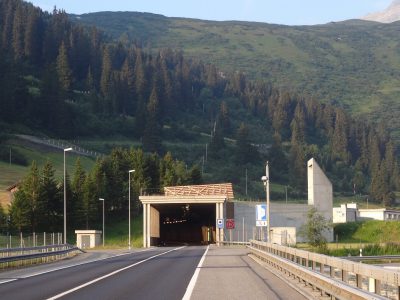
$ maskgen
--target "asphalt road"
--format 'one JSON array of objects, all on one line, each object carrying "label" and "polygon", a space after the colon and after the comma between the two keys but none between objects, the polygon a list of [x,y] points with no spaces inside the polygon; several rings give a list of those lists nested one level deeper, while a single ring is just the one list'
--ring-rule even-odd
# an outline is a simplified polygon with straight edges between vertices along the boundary
[{"label": "asphalt road", "polygon": [[[59,270],[48,272],[38,275],[33,274],[26,276],[6,278],[7,273],[0,273],[0,278],[4,283],[0,284],[0,299],[7,299],[68,299],[182,299],[191,278],[204,252],[207,247],[183,247],[179,248],[155,248],[150,250],[125,254],[104,260],[75,266]],[[14,280],[9,282],[5,280]]]},{"label": "asphalt road", "polygon": [[53,263],[9,271],[0,271],[0,299],[10,299],[14,300],[25,299],[139,299],[231,299],[306,299],[286,283],[248,257],[248,250],[243,247],[218,247],[212,244],[209,248],[205,246],[152,248],[146,250],[126,251],[99,251],[79,255],[74,258]]}]

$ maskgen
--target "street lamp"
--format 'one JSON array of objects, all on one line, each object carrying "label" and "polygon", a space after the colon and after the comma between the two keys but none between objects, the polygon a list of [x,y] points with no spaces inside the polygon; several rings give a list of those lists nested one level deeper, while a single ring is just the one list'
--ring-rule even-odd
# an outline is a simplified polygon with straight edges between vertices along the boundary
[{"label": "street lamp", "polygon": [[102,236],[103,240],[103,248],[105,244],[104,239],[105,241],[105,225],[104,210],[104,205],[105,199],[103,198],[99,198],[99,200],[103,202],[103,232]]},{"label": "street lamp", "polygon": [[134,169],[130,170],[129,171],[129,187],[128,192],[129,194],[128,199],[129,197],[128,211],[128,228],[129,226],[128,235],[128,245],[129,251],[131,248],[131,193],[130,189],[131,183],[131,178],[130,176],[132,172],[136,172],[135,171]]},{"label": "street lamp", "polygon": [[66,152],[71,151],[74,149],[72,148],[65,148],[64,151],[64,244],[66,244],[66,237],[67,233],[66,224],[66,161]]},{"label": "street lamp", "polygon": [[266,175],[264,176],[262,176],[261,180],[262,180],[266,189],[266,193],[267,211],[267,242],[271,242],[270,239],[270,202],[269,179],[269,163],[267,160],[266,165]]}]

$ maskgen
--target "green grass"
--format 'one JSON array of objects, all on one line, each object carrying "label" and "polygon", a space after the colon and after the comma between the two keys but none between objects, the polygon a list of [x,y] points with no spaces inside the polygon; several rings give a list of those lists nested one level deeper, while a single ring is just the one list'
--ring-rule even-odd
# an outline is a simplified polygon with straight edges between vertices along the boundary
[{"label": "green grass", "polygon": [[[128,222],[128,215],[124,219],[126,220],[120,220],[124,217],[121,216],[121,218],[112,218],[108,221],[106,217],[105,228],[105,248],[128,248],[128,229],[129,231]],[[131,245],[135,248],[139,248],[143,246],[143,221],[142,214],[136,217],[132,215],[131,224]],[[103,248],[102,246],[97,248]]]},{"label": "green grass", "polygon": [[400,222],[381,221],[371,220],[373,221],[358,222],[354,222],[342,224],[337,224],[335,227],[335,240],[337,236],[339,243],[369,243],[376,244],[385,243],[400,243]]},{"label": "green grass", "polygon": [[[18,140],[9,140],[5,145],[5,147],[16,150],[26,158],[28,162],[28,166],[21,166],[0,161],[0,203],[3,207],[7,207],[9,200],[8,192],[5,191],[7,187],[22,180],[28,173],[33,161],[35,161],[40,171],[48,159],[52,163],[55,170],[55,177],[59,180],[63,178],[64,162],[63,149],[58,150],[53,148],[43,146]],[[86,171],[90,171],[96,160],[85,156],[81,156],[71,152],[66,153],[66,170],[71,175],[74,173],[75,165],[77,159],[79,156],[82,166]]]}]

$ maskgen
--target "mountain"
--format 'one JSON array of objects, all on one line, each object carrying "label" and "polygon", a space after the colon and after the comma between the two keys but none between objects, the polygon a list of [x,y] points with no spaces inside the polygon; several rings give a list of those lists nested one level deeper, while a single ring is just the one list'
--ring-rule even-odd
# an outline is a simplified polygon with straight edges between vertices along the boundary
[{"label": "mountain", "polygon": [[[292,27],[264,25],[248,23],[226,22],[221,33],[220,23],[191,20],[172,20],[164,17],[135,14],[142,21],[131,27],[149,40],[158,34],[154,42],[161,41],[166,36],[171,35],[171,47],[156,50],[137,37],[133,43],[127,35],[118,40],[112,39],[95,27],[72,23],[65,11],[55,9],[50,15],[23,1],[1,0],[0,8],[0,132],[46,134],[59,138],[74,140],[84,138],[113,139],[112,145],[122,145],[115,140],[122,136],[149,153],[157,153],[170,157],[161,171],[166,173],[165,180],[156,174],[149,174],[145,180],[155,188],[178,181],[174,173],[166,171],[173,160],[168,152],[192,165],[200,165],[205,180],[209,182],[230,182],[244,187],[244,171],[254,181],[249,185],[256,191],[262,182],[258,181],[261,163],[269,160],[274,182],[289,184],[298,197],[302,197],[306,184],[305,162],[311,157],[317,159],[335,185],[335,191],[354,193],[355,185],[358,192],[369,192],[371,198],[390,206],[394,198],[394,190],[400,187],[400,178],[395,145],[384,125],[353,118],[342,109],[297,92],[292,92],[296,86],[282,76],[286,72],[290,79],[297,79],[297,85],[304,83],[302,91],[322,89],[324,82],[346,75],[344,82],[332,82],[338,91],[337,95],[343,95],[342,91],[375,90],[366,84],[385,77],[392,67],[392,78],[396,79],[395,59],[381,66],[390,57],[372,57],[372,51],[388,41],[383,38],[374,44],[372,40],[380,36],[361,34],[352,28],[362,26],[377,31],[373,23],[355,21],[351,23],[316,27]],[[208,53],[219,52],[226,55],[233,68],[222,69],[214,64],[200,61],[196,53],[182,52],[178,44],[187,42]],[[4,141],[9,137],[0,135],[0,160],[9,161],[9,147]],[[235,66],[236,60],[244,65],[254,66],[246,74]],[[275,58],[280,54],[292,58],[292,64]],[[256,66],[255,55],[249,53],[262,51]],[[278,88],[266,80],[282,82]],[[326,61],[333,63],[336,68],[326,68]],[[367,41],[370,47],[365,49],[359,46]],[[157,159],[153,156],[148,163],[154,165]],[[180,162],[179,169],[185,171],[186,165]],[[114,164],[108,164],[105,169],[114,169]],[[125,162],[121,169],[130,170]],[[199,178],[200,167],[194,177]],[[267,72],[262,76],[256,70]],[[126,156],[118,151],[114,155]],[[350,45],[358,47],[356,52]]]},{"label": "mountain", "polygon": [[398,21],[400,20],[400,0],[393,0],[389,7],[382,11],[369,14],[363,17],[362,19],[366,20],[379,22],[384,23],[389,23],[393,22]]},{"label": "mountain", "polygon": [[354,20],[315,26],[287,26],[261,23],[243,22],[220,22],[178,18],[169,18],[159,15],[131,12],[102,12],[98,13],[70,16],[72,21],[100,28],[117,40],[125,41],[129,40],[141,45],[148,49],[170,48],[183,50],[186,57],[212,63],[225,72],[243,72],[251,79],[268,81],[285,90],[291,90],[326,103],[330,103],[344,108],[355,115],[362,115],[377,121],[385,120],[400,141],[400,91],[398,84],[400,77],[400,52],[398,48],[400,41],[400,23],[383,24],[368,21]]}]

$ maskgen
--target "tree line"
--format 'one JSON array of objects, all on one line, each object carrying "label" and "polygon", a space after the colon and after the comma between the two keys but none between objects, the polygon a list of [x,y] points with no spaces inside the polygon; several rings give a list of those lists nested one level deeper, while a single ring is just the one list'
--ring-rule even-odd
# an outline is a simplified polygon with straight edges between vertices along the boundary
[{"label": "tree line", "polygon": [[[55,9],[50,15],[23,1],[0,0],[0,66],[1,70],[0,79],[0,121],[11,124],[21,124],[61,137],[121,134],[140,140],[144,151],[150,153],[164,153],[163,138],[165,126],[190,125],[190,121],[181,116],[195,116],[203,132],[211,129],[210,148],[211,159],[220,160],[226,158],[226,136],[235,139],[235,153],[231,164],[257,164],[262,159],[269,159],[276,182],[289,182],[291,187],[303,194],[306,188],[306,161],[311,157],[315,157],[334,183],[334,189],[350,193],[369,193],[371,198],[390,206],[394,199],[394,191],[399,188],[399,175],[396,146],[383,124],[371,124],[365,120],[352,118],[343,110],[291,92],[276,89],[270,84],[261,80],[251,81],[240,71],[228,74],[218,70],[216,66],[203,63],[194,59],[186,59],[181,51],[170,49],[153,50],[140,48],[140,41],[133,43],[123,39],[113,41],[96,28],[80,26],[71,22],[64,11]],[[253,145],[259,134],[271,144],[267,156],[260,155]],[[232,105],[230,99],[239,99],[240,106]],[[257,133],[253,131],[256,126],[263,129]]]},{"label": "tree line", "polygon": [[[133,216],[141,214],[141,205],[138,197],[142,194],[160,194],[164,186],[199,184],[203,182],[199,167],[194,166],[189,169],[182,161],[175,160],[169,152],[163,158],[155,154],[146,154],[140,149],[114,149],[110,155],[97,160],[92,170],[88,173],[84,170],[78,157],[72,176],[67,173],[66,180],[67,218],[68,233],[78,229],[96,229],[101,227],[102,205],[98,198],[105,198],[105,212],[109,217],[128,216],[129,194],[129,179],[128,170],[135,170],[131,175],[131,212]],[[55,176],[55,170],[51,162],[47,162],[40,170],[36,163],[32,163],[29,172],[20,184],[13,201],[10,206],[8,215],[0,208],[0,224],[3,231],[9,230],[23,232],[61,232],[63,227],[63,204],[64,182],[62,177],[59,181]],[[8,217],[10,223],[6,224]]]}]

